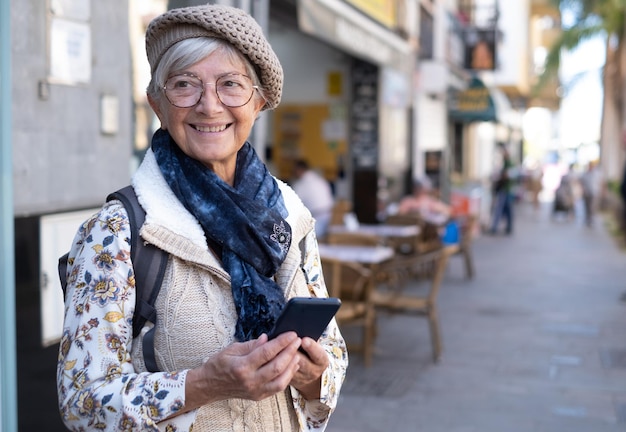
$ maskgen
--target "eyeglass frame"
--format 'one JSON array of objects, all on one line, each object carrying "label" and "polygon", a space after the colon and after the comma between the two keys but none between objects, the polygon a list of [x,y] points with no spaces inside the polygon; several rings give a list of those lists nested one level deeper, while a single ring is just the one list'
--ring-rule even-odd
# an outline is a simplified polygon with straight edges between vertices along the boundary
[{"label": "eyeglass frame", "polygon": [[[168,77],[161,89],[169,103],[173,106],[181,109],[194,107],[199,104],[205,92],[205,85],[213,85],[217,97],[221,104],[230,108],[238,108],[247,105],[252,99],[254,95],[254,90],[259,91],[259,86],[252,84],[252,88],[249,99],[243,104],[234,106],[224,103],[217,89],[217,82],[223,78],[235,75],[244,77],[248,79],[253,83],[253,81],[251,77],[245,74],[235,72],[224,75],[217,78],[214,83],[206,83],[198,76],[192,73],[186,72],[183,73],[175,74]],[[195,78],[199,80],[201,84],[201,91],[199,94],[198,100],[192,105],[183,107],[184,106],[179,106],[173,103],[170,99],[167,92],[167,82],[171,79],[178,76],[186,76]]]}]

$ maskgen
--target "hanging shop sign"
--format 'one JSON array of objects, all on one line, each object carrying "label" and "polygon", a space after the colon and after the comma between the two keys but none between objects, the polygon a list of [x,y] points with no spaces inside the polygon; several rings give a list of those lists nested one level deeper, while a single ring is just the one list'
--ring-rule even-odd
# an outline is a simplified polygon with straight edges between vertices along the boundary
[{"label": "hanging shop sign", "polygon": [[496,28],[483,29],[474,27],[468,27],[464,32],[465,47],[464,58],[464,68],[470,70],[495,70],[497,65],[496,59],[497,39],[498,32]]},{"label": "hanging shop sign", "polygon": [[497,121],[496,108],[494,101],[489,90],[479,78],[473,77],[466,90],[451,93],[449,103],[449,116],[452,120],[465,123],[477,121]]}]

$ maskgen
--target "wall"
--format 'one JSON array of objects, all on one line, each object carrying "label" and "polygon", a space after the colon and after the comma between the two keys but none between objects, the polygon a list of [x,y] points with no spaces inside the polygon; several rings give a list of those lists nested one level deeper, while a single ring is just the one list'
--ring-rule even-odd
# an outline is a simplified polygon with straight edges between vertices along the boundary
[{"label": "wall", "polygon": [[[276,111],[265,114],[270,116],[268,142],[272,143],[275,173],[288,181],[291,171],[291,160],[304,156],[314,168],[322,171],[329,180],[336,180],[338,154],[346,153],[346,138],[329,133],[328,127],[343,125],[347,129],[346,119],[350,94],[350,57],[330,46],[314,38],[279,23],[272,23],[269,34],[269,39],[283,67],[285,78],[281,103]],[[340,91],[336,94],[329,94],[329,78],[330,74],[338,74],[340,78]],[[294,120],[288,122],[286,115]]]},{"label": "wall", "polygon": [[[525,95],[530,89],[529,79],[530,51],[530,37],[529,32],[530,6],[528,0],[517,0],[513,2],[500,3],[498,22],[497,26],[501,33],[501,39],[497,46],[496,59],[496,72],[485,71],[481,73],[481,78],[490,85],[502,87],[513,87]],[[485,13],[490,11],[489,7],[493,0],[487,0]]]},{"label": "wall", "polygon": [[456,88],[463,84],[452,70],[453,66],[452,62],[461,55],[453,49],[451,35],[451,23],[447,16],[455,10],[454,2],[437,2],[432,10],[434,20],[433,35],[434,47],[433,58],[420,61],[417,78],[418,92],[414,100],[415,110],[413,117],[414,127],[413,177],[418,178],[425,176],[425,151],[441,151],[447,154],[449,137],[448,132],[447,93],[450,88]]},{"label": "wall", "polygon": [[[37,0],[11,1],[12,75],[12,121],[13,180],[15,227],[15,286],[18,426],[20,431],[64,431],[58,410],[55,376],[58,344],[42,347],[41,316],[41,286],[44,279],[41,273],[39,221],[42,214],[99,206],[109,192],[128,183],[130,176],[129,162],[132,146],[131,128],[133,124],[131,84],[132,73],[128,23],[128,4],[126,0],[111,2],[80,0],[59,1],[54,4],[79,8],[90,5],[90,18],[80,23],[90,31],[90,38],[77,36],[91,54],[82,56],[91,73],[85,83],[69,85],[49,80],[50,38],[51,22],[48,7],[53,2]],[[111,134],[101,134],[101,96],[107,94],[117,98],[119,109],[111,111],[113,123],[117,123],[117,131]],[[72,44],[61,44],[69,58],[75,52]],[[58,258],[56,254],[48,258],[54,264]],[[55,63],[64,67],[71,61]],[[75,22],[68,19],[67,29]],[[71,66],[68,71],[76,74]]]},{"label": "wall", "polygon": [[495,80],[496,86],[516,86],[524,95],[530,90],[529,77],[530,52],[529,45],[529,16],[530,6],[528,0],[519,0],[501,5],[498,26],[503,31],[503,38],[497,54],[498,70]]},{"label": "wall", "polygon": [[341,71],[344,79],[344,92],[342,97],[334,99],[344,100],[348,97],[347,90],[349,86],[349,56],[312,37],[306,35],[296,30],[278,25],[271,25],[269,36],[269,40],[283,67],[285,77],[283,94],[281,104],[308,104],[327,103],[333,100],[327,94],[327,74],[332,71]]},{"label": "wall", "polygon": [[[128,5],[126,0],[111,2],[91,1],[91,79],[87,84],[73,85],[48,83],[49,57],[48,43],[50,22],[46,3],[39,0],[12,1],[13,75],[13,138],[15,214],[21,216],[54,212],[94,206],[102,202],[109,191],[128,183],[130,175],[129,160],[131,149],[132,105],[131,82],[131,60],[128,31]],[[100,132],[100,98],[104,93],[118,98],[118,133],[106,136]]]}]

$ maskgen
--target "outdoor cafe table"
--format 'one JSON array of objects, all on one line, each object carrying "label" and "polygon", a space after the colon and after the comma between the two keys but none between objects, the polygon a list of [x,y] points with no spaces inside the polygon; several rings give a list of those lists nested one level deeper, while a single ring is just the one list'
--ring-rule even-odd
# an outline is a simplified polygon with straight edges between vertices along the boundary
[{"label": "outdoor cafe table", "polygon": [[393,248],[384,246],[371,246],[341,245],[320,243],[319,248],[320,256],[322,260],[326,257],[348,262],[355,262],[368,265],[377,265],[393,257],[394,253]]},{"label": "outdoor cafe table", "polygon": [[[338,314],[338,321],[340,325],[346,322],[355,322],[363,327],[362,347],[365,364],[369,365],[371,361],[374,336],[376,332],[375,306],[372,300],[373,292],[376,286],[377,267],[394,256],[394,249],[386,246],[369,246],[319,243],[319,250],[322,263],[330,263],[332,271],[327,282],[331,284],[328,288],[330,293],[334,292],[336,296],[340,297],[343,305]],[[341,271],[342,264],[348,266],[355,264],[372,270],[362,275],[365,279],[365,286],[358,284],[342,284]],[[363,291],[350,292],[350,288],[344,288],[352,286],[361,286]],[[348,307],[344,311],[343,321],[339,315],[344,307]]]}]

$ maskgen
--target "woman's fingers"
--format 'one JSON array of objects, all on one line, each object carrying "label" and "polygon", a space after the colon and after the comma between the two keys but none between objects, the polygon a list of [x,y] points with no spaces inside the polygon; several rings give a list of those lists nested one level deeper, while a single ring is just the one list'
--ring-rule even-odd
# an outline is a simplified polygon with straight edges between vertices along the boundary
[{"label": "woman's fingers", "polygon": [[260,400],[285,389],[289,384],[300,366],[297,351],[300,345],[300,340],[294,332],[281,335],[270,342],[264,334],[259,339],[241,343],[236,343],[228,347],[216,356],[205,363],[206,375],[211,382],[210,388],[224,396],[220,399],[235,397],[256,400]]},{"label": "woman's fingers", "polygon": [[302,347],[306,353],[299,355],[300,359],[300,366],[293,379],[290,384],[302,392],[307,399],[319,398],[320,380],[321,376],[327,368],[329,364],[329,359],[327,354],[323,347],[315,341],[309,338],[303,338],[302,343]]},{"label": "woman's fingers", "polygon": [[314,340],[310,338],[306,337],[302,339],[302,349],[306,352],[308,357],[313,363],[322,367],[322,370],[326,369],[329,363],[328,355],[322,346]]}]

